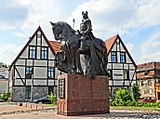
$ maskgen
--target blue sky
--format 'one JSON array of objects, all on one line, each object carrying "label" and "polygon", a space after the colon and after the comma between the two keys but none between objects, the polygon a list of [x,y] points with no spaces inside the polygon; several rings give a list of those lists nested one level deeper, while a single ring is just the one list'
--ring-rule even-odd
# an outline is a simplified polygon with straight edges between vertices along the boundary
[{"label": "blue sky", "polygon": [[0,62],[3,62],[7,64],[11,64],[28,40],[30,36],[34,33],[39,24],[49,40],[53,40],[54,39],[49,21],[55,22],[60,21],[65,21],[72,26],[72,22],[73,18],[76,20],[74,29],[77,30],[79,29],[79,25],[82,18],[81,12],[87,10],[89,13],[89,18],[91,19],[93,28],[93,32],[95,36],[105,40],[109,38],[118,33],[126,45],[131,54],[131,55],[137,64],[152,61],[160,61],[160,0],[58,0],[60,1],[54,0],[0,0],[0,42],[1,46],[0,51]]}]

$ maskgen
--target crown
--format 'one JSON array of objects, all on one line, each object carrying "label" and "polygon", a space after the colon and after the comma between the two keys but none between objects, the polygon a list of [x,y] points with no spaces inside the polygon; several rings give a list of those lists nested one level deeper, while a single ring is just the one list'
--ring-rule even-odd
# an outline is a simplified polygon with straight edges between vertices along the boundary
[{"label": "crown", "polygon": [[83,15],[88,15],[88,12],[87,11],[83,11],[82,14]]}]

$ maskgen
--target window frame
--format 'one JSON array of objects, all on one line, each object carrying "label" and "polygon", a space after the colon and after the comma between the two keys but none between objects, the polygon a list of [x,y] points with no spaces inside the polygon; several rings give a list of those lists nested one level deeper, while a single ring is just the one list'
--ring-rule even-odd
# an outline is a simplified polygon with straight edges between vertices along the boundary
[{"label": "window frame", "polygon": [[117,63],[117,52],[115,51],[111,51],[111,62],[116,63]]},{"label": "window frame", "polygon": [[49,79],[55,79],[55,67],[48,67],[48,75],[47,75]]},{"label": "window frame", "polygon": [[124,52],[120,52],[120,63],[126,63],[126,53]]},{"label": "window frame", "polygon": [[47,60],[48,58],[48,47],[44,46],[42,46],[41,49],[41,53],[40,58],[43,60]]},{"label": "window frame", "polygon": [[36,46],[29,46],[29,50],[28,57],[30,59],[36,59],[37,55],[36,51],[36,49],[37,51]]},{"label": "window frame", "polygon": [[25,72],[26,77],[25,75],[26,79],[31,79],[32,77],[33,71],[33,67],[31,66],[27,66]]}]

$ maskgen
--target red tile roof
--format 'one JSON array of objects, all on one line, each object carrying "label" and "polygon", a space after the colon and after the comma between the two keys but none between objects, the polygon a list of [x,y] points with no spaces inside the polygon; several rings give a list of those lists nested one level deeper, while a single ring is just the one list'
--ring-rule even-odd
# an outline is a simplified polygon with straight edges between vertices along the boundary
[{"label": "red tile roof", "polygon": [[107,55],[109,53],[113,45],[117,38],[118,37],[120,36],[118,34],[106,40],[105,42],[107,50]]},{"label": "red tile roof", "polygon": [[49,43],[51,46],[51,47],[55,53],[59,52],[60,51],[60,47],[61,43],[57,41],[49,41]]}]

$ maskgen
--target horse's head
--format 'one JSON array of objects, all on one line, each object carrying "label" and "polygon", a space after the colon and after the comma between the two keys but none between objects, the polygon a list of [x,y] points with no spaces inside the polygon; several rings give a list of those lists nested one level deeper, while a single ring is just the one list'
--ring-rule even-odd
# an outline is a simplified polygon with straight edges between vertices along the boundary
[{"label": "horse's head", "polygon": [[67,38],[71,37],[74,33],[75,35],[75,31],[71,28],[71,26],[65,22],[58,22],[54,23],[50,22],[52,26],[52,30],[55,38],[57,40],[64,41],[69,40],[71,40]]},{"label": "horse's head", "polygon": [[57,40],[61,40],[62,32],[63,28],[62,30],[62,25],[57,23],[54,23],[50,22],[52,26],[52,30],[55,38]]}]

